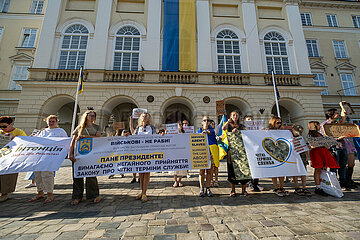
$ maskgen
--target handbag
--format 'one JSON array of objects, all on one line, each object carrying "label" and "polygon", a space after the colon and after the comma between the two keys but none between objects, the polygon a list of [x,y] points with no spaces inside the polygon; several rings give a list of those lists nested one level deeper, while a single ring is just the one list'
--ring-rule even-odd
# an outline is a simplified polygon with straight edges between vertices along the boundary
[{"label": "handbag", "polygon": [[326,193],[332,196],[340,198],[344,196],[343,192],[338,180],[335,172],[325,171],[327,170],[322,170],[321,174],[320,175],[320,188]]}]

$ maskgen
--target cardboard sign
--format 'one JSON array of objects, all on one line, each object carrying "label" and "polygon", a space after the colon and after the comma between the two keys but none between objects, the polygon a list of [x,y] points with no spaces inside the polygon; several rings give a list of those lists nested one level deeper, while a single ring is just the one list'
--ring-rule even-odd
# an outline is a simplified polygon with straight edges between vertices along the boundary
[{"label": "cardboard sign", "polygon": [[147,109],[138,108],[134,108],[132,114],[132,118],[134,119],[138,119],[142,113],[147,113]]},{"label": "cardboard sign", "polygon": [[114,122],[113,124],[113,128],[114,130],[121,129],[125,129],[125,123],[123,122]]},{"label": "cardboard sign", "polygon": [[248,130],[264,130],[264,121],[262,120],[254,120],[250,121],[244,121],[244,125],[247,131]]},{"label": "cardboard sign", "polygon": [[309,151],[309,148],[306,142],[302,136],[297,136],[299,137],[294,137],[292,143],[293,141],[294,149],[297,153],[301,153],[304,152]]},{"label": "cardboard sign", "polygon": [[183,129],[185,133],[194,133],[194,126],[183,126]]},{"label": "cardboard sign", "polygon": [[226,114],[225,105],[225,101],[223,100],[221,101],[216,101],[216,115],[218,116]]},{"label": "cardboard sign", "polygon": [[173,123],[175,124],[166,124],[166,128],[167,132],[165,133],[170,134],[178,134],[179,132],[178,123]]},{"label": "cardboard sign", "polygon": [[331,124],[326,124],[322,126],[324,132],[326,136],[329,136],[337,138],[338,137],[360,137],[360,133],[359,126],[355,124],[347,123],[340,124],[330,123]]},{"label": "cardboard sign", "polygon": [[341,101],[343,102],[339,102],[340,105],[342,109],[345,113],[346,115],[350,115],[354,114],[354,111],[351,105],[349,105],[351,104],[345,101]]},{"label": "cardboard sign", "polygon": [[4,134],[0,134],[0,148],[2,148],[8,144],[11,140],[11,137],[13,136],[9,135],[7,136]]},{"label": "cardboard sign", "polygon": [[329,148],[331,147],[340,144],[332,137],[308,137],[307,140],[310,146],[315,147],[322,147]]}]

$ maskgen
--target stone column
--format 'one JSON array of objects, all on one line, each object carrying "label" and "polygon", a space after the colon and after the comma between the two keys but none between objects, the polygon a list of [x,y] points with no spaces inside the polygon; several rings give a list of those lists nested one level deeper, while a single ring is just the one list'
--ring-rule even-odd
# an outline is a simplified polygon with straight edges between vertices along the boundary
[{"label": "stone column", "polygon": [[290,0],[292,1],[286,0],[286,9],[289,27],[289,29],[293,39],[294,55],[295,64],[291,64],[297,68],[292,70],[292,74],[311,74],[311,71],[309,61],[307,54],[307,48],[301,21],[300,13],[297,1]]},{"label": "stone column", "polygon": [[213,72],[212,65],[212,53],[210,33],[210,9],[208,0],[197,0],[196,4],[197,18],[197,66],[198,72]]},{"label": "stone column", "polygon": [[160,30],[161,26],[162,6],[162,0],[148,0],[147,19],[147,32],[146,41],[142,41],[141,52],[141,65],[145,70],[158,71],[160,70]]},{"label": "stone column", "polygon": [[107,56],[108,32],[110,23],[111,13],[113,1],[111,0],[102,0],[97,2],[98,6],[97,7],[97,14],[96,19],[95,30],[93,39],[89,43],[86,59],[86,63],[85,65],[87,69],[105,69],[106,58]]},{"label": "stone column", "polygon": [[62,0],[48,0],[46,9],[39,39],[36,52],[34,61],[33,68],[49,68],[51,60],[51,54],[54,47],[56,26],[57,27],[62,7]]}]

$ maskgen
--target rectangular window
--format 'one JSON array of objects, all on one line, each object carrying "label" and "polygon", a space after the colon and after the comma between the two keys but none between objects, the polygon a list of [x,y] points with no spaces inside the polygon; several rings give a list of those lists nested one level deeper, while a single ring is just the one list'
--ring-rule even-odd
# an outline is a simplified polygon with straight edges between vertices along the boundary
[{"label": "rectangular window", "polygon": [[308,51],[308,56],[311,57],[318,57],[320,56],[318,47],[318,43],[317,40],[307,39],[306,42],[307,47]]},{"label": "rectangular window", "polygon": [[0,12],[7,13],[9,8],[10,2],[10,0],[0,0]]},{"label": "rectangular window", "polygon": [[311,15],[310,13],[301,13],[301,17],[302,25],[305,26],[312,26],[312,22]]},{"label": "rectangular window", "polygon": [[337,58],[348,58],[347,51],[346,52],[345,42],[343,41],[333,40],[333,46],[336,59]]},{"label": "rectangular window", "polygon": [[[315,72],[314,83],[316,86],[327,87],[327,84],[323,73],[316,73]],[[328,95],[328,89],[325,89],[325,90],[321,92],[321,95]]]},{"label": "rectangular window", "polygon": [[360,16],[352,16],[353,23],[355,28],[360,28]]},{"label": "rectangular window", "polygon": [[43,0],[41,1],[37,1],[33,0],[30,8],[29,12],[35,14],[42,14],[44,2]]},{"label": "rectangular window", "polygon": [[344,95],[349,96],[356,96],[357,94],[356,88],[354,83],[353,76],[352,74],[340,74],[340,76],[344,92]]},{"label": "rectangular window", "polygon": [[27,80],[28,74],[28,70],[29,66],[27,66],[15,65],[14,68],[12,76],[12,80],[9,88],[11,89],[9,90],[21,90],[21,86],[17,85],[15,82],[15,80]]},{"label": "rectangular window", "polygon": [[330,27],[338,27],[338,24],[336,15],[328,14],[326,16],[329,28]]},{"label": "rectangular window", "polygon": [[35,46],[36,37],[37,33],[37,29],[24,29],[23,39],[21,47],[28,48],[34,48]]}]

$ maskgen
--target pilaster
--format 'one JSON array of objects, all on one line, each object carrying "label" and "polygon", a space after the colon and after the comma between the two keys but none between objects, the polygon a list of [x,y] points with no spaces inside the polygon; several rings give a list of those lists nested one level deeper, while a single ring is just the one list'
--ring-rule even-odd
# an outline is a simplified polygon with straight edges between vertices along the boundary
[{"label": "pilaster", "polygon": [[197,66],[198,72],[213,72],[212,65],[212,53],[211,49],[210,26],[210,9],[208,0],[199,0],[196,2],[197,20],[197,37],[198,41],[197,52]]}]

